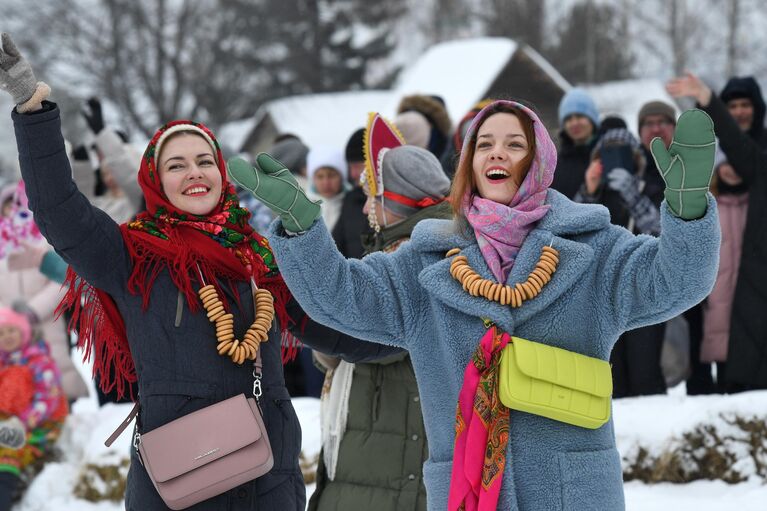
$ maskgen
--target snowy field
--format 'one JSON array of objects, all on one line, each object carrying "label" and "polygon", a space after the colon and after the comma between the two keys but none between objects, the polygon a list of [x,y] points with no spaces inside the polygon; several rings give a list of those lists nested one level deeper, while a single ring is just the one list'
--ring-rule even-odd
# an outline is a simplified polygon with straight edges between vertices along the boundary
[{"label": "snowy field", "polygon": [[[122,502],[105,502],[93,503],[73,497],[73,490],[81,470],[87,463],[116,464],[130,448],[130,436],[127,432],[108,450],[103,445],[103,441],[127,414],[131,405],[108,405],[99,410],[93,401],[82,399],[75,404],[60,441],[63,457],[62,461],[49,464],[35,481],[22,502],[13,511],[118,511],[123,509]],[[628,452],[638,444],[661,448],[674,437],[692,429],[697,423],[715,421],[720,413],[737,412],[745,416],[767,414],[767,391],[746,393],[728,397],[716,396],[686,397],[683,388],[677,387],[667,396],[616,400],[614,410],[618,447],[622,454]],[[625,484],[627,511],[656,511],[672,509],[676,511],[763,511],[767,509],[767,483],[755,476],[744,483],[729,485],[719,481],[700,481],[684,485],[664,484],[649,485],[635,482]],[[320,445],[318,400],[310,398],[298,398],[293,401],[303,427],[303,451],[310,457],[318,454]],[[307,488],[307,497],[313,490],[313,485]]]}]

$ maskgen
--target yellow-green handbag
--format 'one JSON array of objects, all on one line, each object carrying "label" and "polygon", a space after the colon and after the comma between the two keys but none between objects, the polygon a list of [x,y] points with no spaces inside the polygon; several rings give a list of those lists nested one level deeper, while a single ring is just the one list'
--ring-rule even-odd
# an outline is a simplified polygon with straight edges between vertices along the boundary
[{"label": "yellow-green handbag", "polygon": [[502,403],[509,408],[542,416],[555,420],[595,430],[609,420],[611,408],[612,380],[610,364],[605,361],[562,349],[512,336],[501,356],[499,382],[499,395]]}]

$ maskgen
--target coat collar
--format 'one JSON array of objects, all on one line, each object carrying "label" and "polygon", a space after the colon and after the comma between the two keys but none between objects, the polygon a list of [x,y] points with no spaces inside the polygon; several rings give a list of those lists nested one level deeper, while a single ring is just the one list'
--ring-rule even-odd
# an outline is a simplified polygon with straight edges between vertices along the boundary
[{"label": "coat collar", "polygon": [[463,290],[461,286],[449,273],[450,259],[443,257],[446,251],[455,247],[461,248],[471,267],[484,278],[494,280],[472,233],[465,230],[461,232],[453,221],[437,220],[423,221],[414,231],[412,240],[417,250],[441,253],[437,262],[424,268],[419,275],[420,284],[448,306],[470,315],[489,318],[507,332],[514,332],[514,328],[548,306],[574,285],[593,261],[594,251],[589,245],[567,238],[599,230],[609,225],[609,214],[603,206],[577,204],[570,201],[556,191],[549,190],[547,201],[552,207],[534,230],[529,233],[517,257],[506,283],[510,285],[525,281],[537,262],[543,246],[550,244],[560,252],[560,264],[552,279],[538,296],[516,309],[489,301],[483,297],[473,297]]}]

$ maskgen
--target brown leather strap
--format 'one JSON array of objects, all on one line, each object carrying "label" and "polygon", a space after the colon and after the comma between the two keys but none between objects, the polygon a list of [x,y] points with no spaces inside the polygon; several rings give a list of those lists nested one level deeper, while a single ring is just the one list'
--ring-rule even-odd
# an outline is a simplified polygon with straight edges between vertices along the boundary
[{"label": "brown leather strap", "polygon": [[136,416],[139,410],[139,404],[140,403],[136,402],[133,407],[129,414],[126,418],[117,428],[110,436],[105,442],[105,447],[110,447],[115,440],[119,437],[132,421]]}]

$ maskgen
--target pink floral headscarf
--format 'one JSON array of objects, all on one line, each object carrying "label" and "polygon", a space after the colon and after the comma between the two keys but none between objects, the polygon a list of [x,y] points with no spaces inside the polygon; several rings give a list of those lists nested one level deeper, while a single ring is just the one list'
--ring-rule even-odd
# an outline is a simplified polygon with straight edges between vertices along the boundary
[{"label": "pink floral headscarf", "polygon": [[547,212],[550,206],[545,204],[548,189],[552,182],[557,161],[556,148],[546,128],[535,113],[527,107],[517,102],[500,100],[489,104],[478,113],[465,136],[459,167],[464,164],[464,160],[467,156],[469,144],[475,143],[475,136],[483,122],[494,113],[495,106],[506,105],[520,109],[532,120],[536,139],[536,154],[529,170],[516,194],[509,205],[501,204],[481,197],[470,190],[464,197],[462,208],[465,216],[473,229],[482,254],[492,273],[499,282],[505,283],[517,255],[527,235]]}]

